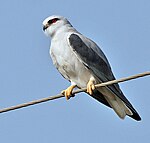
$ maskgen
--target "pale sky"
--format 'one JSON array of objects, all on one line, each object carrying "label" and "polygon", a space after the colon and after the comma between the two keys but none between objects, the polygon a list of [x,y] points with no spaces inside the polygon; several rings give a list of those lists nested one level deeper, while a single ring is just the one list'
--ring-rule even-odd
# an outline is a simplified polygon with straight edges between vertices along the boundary
[{"label": "pale sky", "polygon": [[[50,58],[49,53],[50,39],[43,34],[42,27],[42,21],[48,16],[55,14],[61,15],[67,17],[73,26],[80,32],[93,40],[99,45],[106,55],[111,65],[116,78],[126,77],[146,71],[150,71],[150,1],[146,0],[128,0],[124,1],[116,0],[94,0],[58,1],[44,0],[40,1],[26,0],[6,0],[0,2],[0,35],[1,39],[0,46],[0,108],[7,107],[42,98],[58,94],[62,90],[69,86],[69,82],[64,79],[57,71],[54,67]],[[17,110],[6,113],[0,114],[0,142],[3,143],[31,143],[58,143],[62,142],[67,143],[78,143],[82,142],[91,143],[97,143],[102,142],[107,143],[111,142],[120,143],[149,143],[150,137],[150,126],[149,122],[150,114],[150,90],[149,86],[150,82],[150,77],[146,77],[119,84],[125,95],[133,105],[142,118],[142,122],[137,122],[128,117],[124,120],[119,119],[117,115],[110,109],[91,98],[87,94],[81,93],[67,102],[64,98]]]}]

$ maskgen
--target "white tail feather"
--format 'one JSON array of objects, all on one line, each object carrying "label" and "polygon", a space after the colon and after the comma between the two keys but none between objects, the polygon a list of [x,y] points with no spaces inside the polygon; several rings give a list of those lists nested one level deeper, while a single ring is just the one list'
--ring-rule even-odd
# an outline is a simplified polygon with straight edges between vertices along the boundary
[{"label": "white tail feather", "polygon": [[117,114],[121,119],[124,119],[126,115],[133,115],[132,111],[128,108],[120,98],[116,97],[116,98],[112,100],[113,99],[108,99],[110,98],[105,96],[105,98],[110,105]]},{"label": "white tail feather", "polygon": [[105,96],[105,98],[110,105],[116,113],[121,119],[124,119],[126,115],[126,113],[123,107],[121,102],[123,101],[120,102],[119,100],[115,99],[108,99],[110,98]]},{"label": "white tail feather", "polygon": [[98,90],[104,94],[102,95],[106,95],[104,97],[116,113],[121,119],[124,119],[126,115],[133,115],[132,111],[127,107],[123,101],[109,90],[105,87],[100,88]]}]

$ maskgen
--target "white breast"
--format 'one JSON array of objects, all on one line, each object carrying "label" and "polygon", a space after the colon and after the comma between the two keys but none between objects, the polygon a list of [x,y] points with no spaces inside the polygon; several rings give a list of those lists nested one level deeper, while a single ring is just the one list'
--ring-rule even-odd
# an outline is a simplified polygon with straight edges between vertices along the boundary
[{"label": "white breast", "polygon": [[67,41],[68,34],[70,34],[71,33],[67,33],[64,35],[58,35],[61,37],[56,37],[51,41],[50,54],[52,58],[54,64],[60,73],[68,80],[77,84],[78,87],[86,87],[87,84],[89,80],[92,76],[90,72],[89,71],[77,57],[74,53],[72,49],[69,45]]}]

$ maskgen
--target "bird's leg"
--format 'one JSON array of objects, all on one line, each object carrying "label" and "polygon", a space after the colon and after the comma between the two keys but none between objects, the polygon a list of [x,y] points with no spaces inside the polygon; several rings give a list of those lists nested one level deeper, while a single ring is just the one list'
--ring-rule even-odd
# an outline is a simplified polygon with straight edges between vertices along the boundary
[{"label": "bird's leg", "polygon": [[66,89],[61,92],[61,93],[65,95],[66,99],[69,100],[72,95],[72,93],[73,89],[77,86],[76,85],[72,85],[70,86]]},{"label": "bird's leg", "polygon": [[88,92],[91,96],[93,93],[94,88],[95,90],[94,80],[92,79],[90,79],[87,85],[87,94]]}]

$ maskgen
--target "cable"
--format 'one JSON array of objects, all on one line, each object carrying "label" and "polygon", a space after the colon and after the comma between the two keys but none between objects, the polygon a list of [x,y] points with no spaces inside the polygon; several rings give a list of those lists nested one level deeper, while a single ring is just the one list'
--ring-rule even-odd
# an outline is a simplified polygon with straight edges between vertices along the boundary
[{"label": "cable", "polygon": [[[37,100],[32,101],[25,103],[14,106],[13,106],[6,108],[0,109],[0,113],[2,113],[18,109],[29,106],[45,102],[52,100],[53,100],[64,97],[64,95],[62,94],[57,94],[59,95],[51,96]],[[96,88],[104,86],[106,86],[117,83],[124,82],[130,80],[131,80],[142,77],[150,75],[150,71],[148,72],[146,72],[131,76],[125,78],[117,79],[119,80],[114,80],[99,84],[95,85]],[[72,92],[72,94],[76,94],[81,92],[85,92],[86,90],[86,88],[81,88],[83,89],[79,89]]]}]

